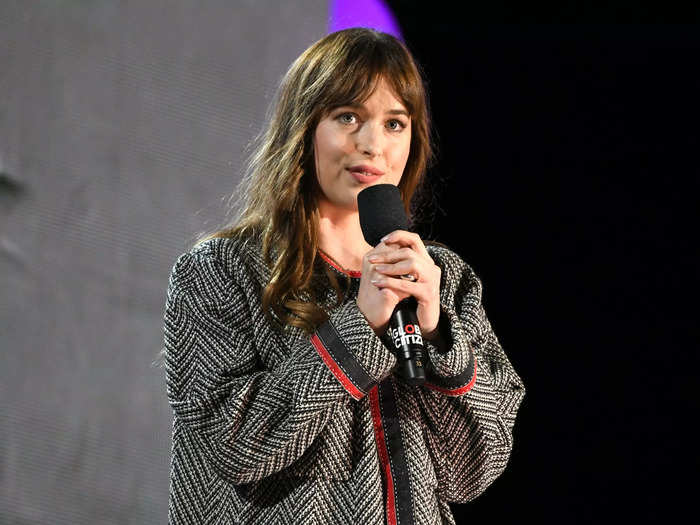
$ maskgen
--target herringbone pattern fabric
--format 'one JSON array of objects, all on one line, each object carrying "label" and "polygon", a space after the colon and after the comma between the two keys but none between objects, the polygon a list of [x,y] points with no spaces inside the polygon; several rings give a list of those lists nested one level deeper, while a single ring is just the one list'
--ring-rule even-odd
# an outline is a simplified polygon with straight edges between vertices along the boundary
[{"label": "herringbone pattern fabric", "polygon": [[492,331],[481,302],[482,284],[471,268],[453,251],[428,244],[430,254],[443,271],[441,323],[448,339],[448,348],[438,348],[427,342],[429,383],[416,389],[391,374],[397,359],[368,325],[355,301],[360,278],[338,274],[348,282],[350,292],[341,306],[333,308],[334,292],[328,287],[326,307],[330,317],[310,339],[294,326],[278,329],[263,316],[260,297],[270,275],[255,240],[212,239],[179,256],[171,271],[165,307],[164,334],[167,393],[174,415],[170,481],[169,522],[173,524],[226,523],[312,524],[455,523],[447,502],[470,502],[485,490],[506,467],[512,446],[512,430],[525,389]]}]

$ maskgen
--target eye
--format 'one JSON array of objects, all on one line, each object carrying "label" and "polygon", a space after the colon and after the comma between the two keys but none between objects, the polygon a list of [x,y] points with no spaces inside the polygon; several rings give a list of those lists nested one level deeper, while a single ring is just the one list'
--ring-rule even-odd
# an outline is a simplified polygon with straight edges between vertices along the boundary
[{"label": "eye", "polygon": [[[392,119],[389,121],[389,127],[391,131],[400,132],[407,127],[401,120],[397,119]],[[351,112],[340,113],[336,118],[343,124],[353,124],[354,122],[345,118],[348,116],[351,120],[357,116]],[[394,125],[392,127],[391,123],[399,125],[398,126]]]},{"label": "eye", "polygon": [[356,116],[352,113],[343,113],[337,116],[339,117],[336,118],[340,119],[341,123],[348,124],[353,123],[342,118],[348,116],[352,117]]},{"label": "eye", "polygon": [[388,122],[392,123],[396,123],[401,127],[395,127],[391,128],[393,132],[394,131],[399,131],[403,130],[406,126],[404,123],[397,119],[394,119]]}]

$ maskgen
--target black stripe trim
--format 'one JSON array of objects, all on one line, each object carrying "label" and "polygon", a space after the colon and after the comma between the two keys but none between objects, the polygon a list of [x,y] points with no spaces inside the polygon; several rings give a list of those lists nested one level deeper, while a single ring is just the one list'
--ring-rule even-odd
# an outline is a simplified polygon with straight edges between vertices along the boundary
[{"label": "black stripe trim", "polygon": [[360,391],[366,394],[376,381],[370,377],[349,349],[330,320],[330,319],[323,322],[316,330],[316,334],[321,340],[331,357],[338,365],[342,369],[345,374]]},{"label": "black stripe trim", "polygon": [[[427,352],[425,352],[427,359],[424,359],[425,362],[426,380],[431,383],[441,387],[453,390],[459,389],[469,384],[473,379],[475,372],[475,354],[470,347],[470,359],[468,364],[464,371],[459,374],[450,376],[441,376],[436,374],[434,367]],[[454,351],[454,348],[448,351]]]},{"label": "black stripe trim", "polygon": [[389,456],[394,488],[394,499],[396,508],[397,522],[403,525],[414,525],[416,521],[413,511],[411,488],[407,460],[403,444],[394,387],[393,373],[383,380],[378,386],[380,412]]}]

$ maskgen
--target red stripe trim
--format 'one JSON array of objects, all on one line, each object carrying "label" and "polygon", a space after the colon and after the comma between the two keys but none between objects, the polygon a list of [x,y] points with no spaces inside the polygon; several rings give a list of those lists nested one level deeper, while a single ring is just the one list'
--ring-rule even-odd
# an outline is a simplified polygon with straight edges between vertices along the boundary
[{"label": "red stripe trim", "polygon": [[359,400],[365,395],[352,382],[332,358],[320,339],[315,333],[311,337],[311,341],[315,348],[326,365],[354,399]]},{"label": "red stripe trim", "polygon": [[394,485],[384,432],[379,404],[378,389],[378,385],[376,385],[369,391],[371,409],[376,443],[380,460],[386,476],[386,488],[387,492],[386,507],[387,525],[396,525],[397,523],[394,493]]},{"label": "red stripe trim", "polygon": [[458,388],[452,389],[438,386],[434,384],[430,383],[426,381],[424,385],[432,389],[449,395],[456,396],[462,395],[471,389],[475,383],[477,370],[477,366],[476,357],[474,359],[474,371],[473,376],[470,382],[466,385]]},{"label": "red stripe trim", "polygon": [[338,265],[336,262],[331,259],[323,252],[319,249],[319,255],[327,262],[336,269],[341,272],[352,277],[361,278],[361,271],[347,270]]}]

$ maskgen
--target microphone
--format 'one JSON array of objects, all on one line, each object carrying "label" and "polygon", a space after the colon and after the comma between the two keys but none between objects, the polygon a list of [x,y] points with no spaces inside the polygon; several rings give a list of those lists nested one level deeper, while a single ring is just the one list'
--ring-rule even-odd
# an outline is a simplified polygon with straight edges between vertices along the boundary
[{"label": "microphone", "polygon": [[[364,188],[357,196],[360,225],[366,242],[372,246],[376,246],[386,234],[399,229],[408,231],[408,221],[398,187],[391,184],[378,184]],[[397,355],[399,375],[410,385],[419,385],[425,383],[425,373],[423,365],[423,357],[424,345],[416,314],[417,300],[411,296],[399,302],[391,315],[388,332]],[[400,277],[411,280],[416,280],[412,275]]]}]

